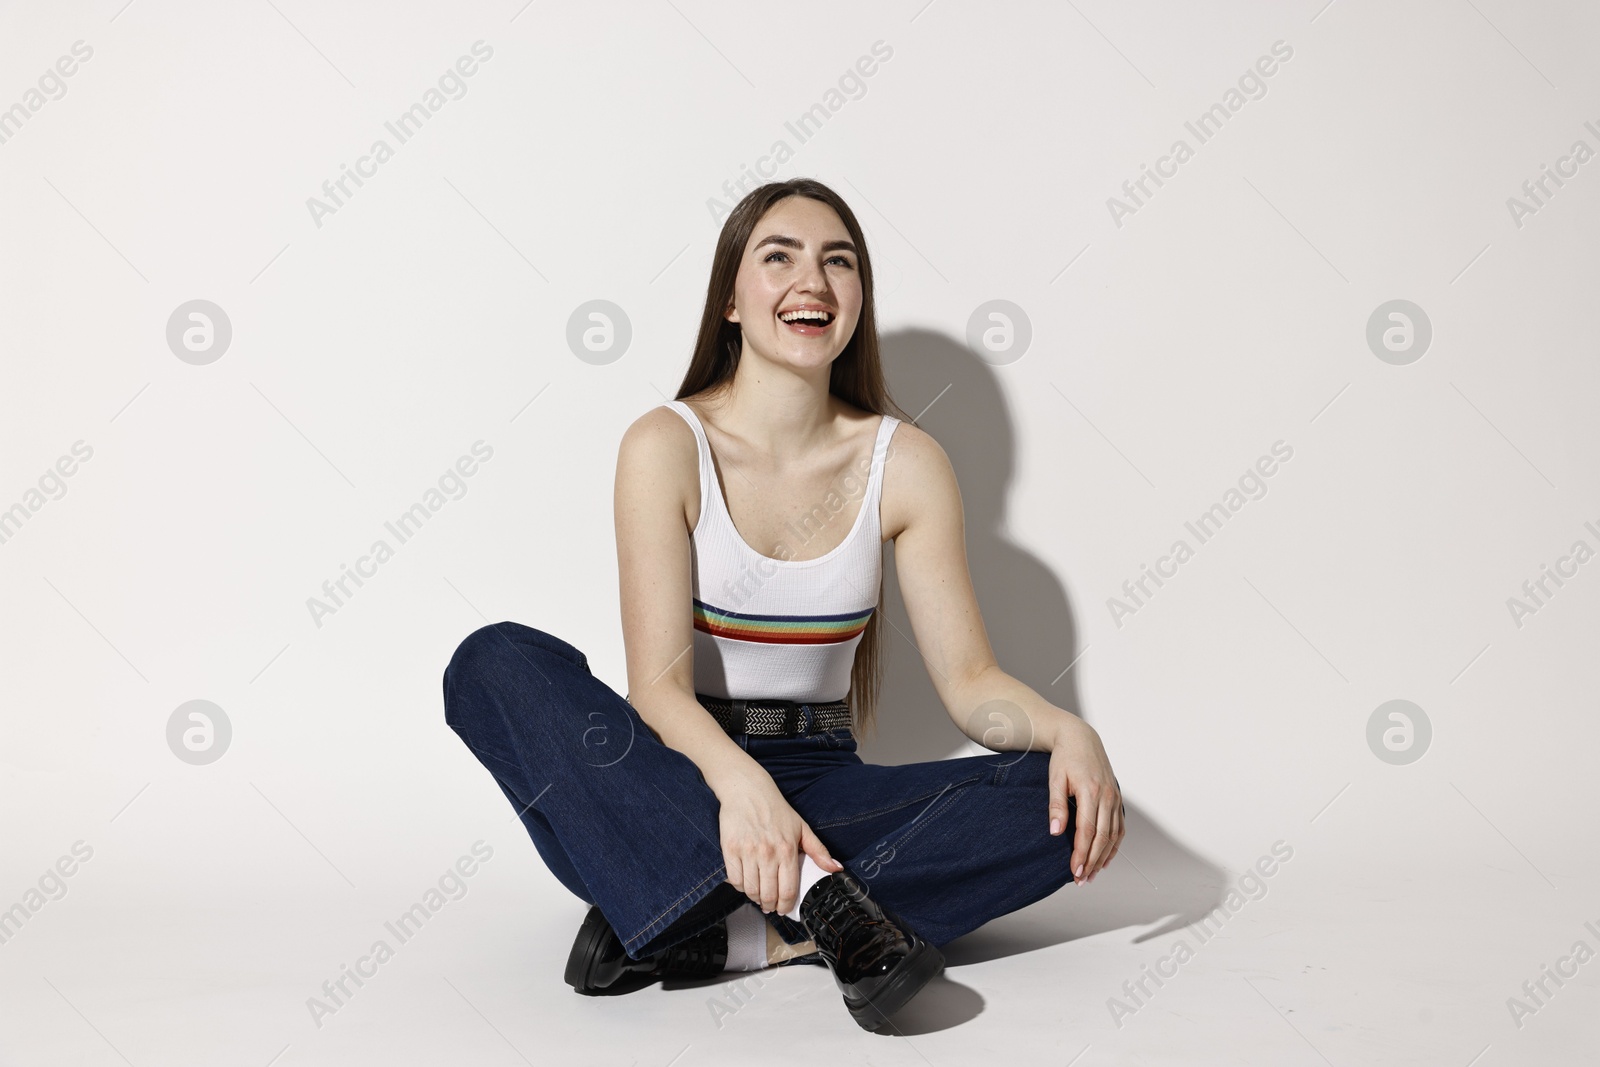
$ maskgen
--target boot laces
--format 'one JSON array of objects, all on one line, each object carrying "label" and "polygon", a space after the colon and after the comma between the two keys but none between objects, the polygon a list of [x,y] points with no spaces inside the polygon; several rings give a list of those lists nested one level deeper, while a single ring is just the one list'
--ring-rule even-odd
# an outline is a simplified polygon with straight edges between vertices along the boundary
[{"label": "boot laces", "polygon": [[837,881],[826,890],[815,903],[810,912],[812,923],[818,928],[811,931],[819,938],[826,936],[831,950],[838,953],[846,936],[855,933],[857,942],[875,940],[879,935],[879,929],[888,927],[879,911],[871,905],[865,891],[853,879]]}]

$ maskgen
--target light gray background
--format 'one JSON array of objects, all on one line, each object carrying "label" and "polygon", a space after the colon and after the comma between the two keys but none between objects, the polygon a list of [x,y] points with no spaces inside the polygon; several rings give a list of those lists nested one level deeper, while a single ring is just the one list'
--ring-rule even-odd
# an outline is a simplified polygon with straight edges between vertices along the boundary
[{"label": "light gray background", "polygon": [[[1004,1047],[1019,1063],[1568,1064],[1592,1054],[1599,962],[1590,961],[1519,1024],[1507,1002],[1579,941],[1600,949],[1595,827],[1597,561],[1518,626],[1506,602],[1600,522],[1594,412],[1599,159],[1517,226],[1506,202],[1580,140],[1600,150],[1599,13],[1579,2],[836,4],[766,9],[724,2],[215,5],[115,0],[91,5],[8,5],[0,15],[0,108],[16,104],[79,39],[94,53],[1,147],[0,508],[13,506],[80,439],[94,454],[0,549],[4,721],[0,908],[12,907],[79,840],[94,852],[0,949],[0,1062],[21,1064],[742,1063],[757,1055],[960,1065]],[[962,482],[974,579],[1002,665],[1100,731],[1128,797],[1130,835],[1108,872],[949,946],[950,968],[889,1038],[856,1030],[823,968],[770,971],[733,1017],[713,1018],[724,984],[589,1000],[560,983],[560,966],[584,907],[549,875],[491,779],[443,724],[439,676],[459,639],[485,622],[513,619],[560,633],[616,688],[625,686],[610,505],[616,445],[626,425],[673,394],[687,363],[719,223],[707,204],[781,138],[794,150],[776,176],[815,175],[850,201],[868,233],[893,395],[948,449]],[[884,731],[863,755],[895,763],[977,752],[946,722],[915,651],[890,567]],[[480,839],[494,856],[337,1014],[314,1025],[306,1003]],[[345,606],[316,626],[305,604],[480,439],[494,456]],[[1117,624],[1106,604],[1279,439],[1294,456],[1136,615]],[[305,206],[479,39],[494,56],[320,228]],[[1420,361],[1391,366],[1367,347],[1368,316],[1396,298],[1424,309],[1434,338]],[[1413,700],[1434,730],[1422,759],[1391,766],[1367,747],[1368,717],[1389,699]],[[181,362],[165,342],[168,317],[195,298],[223,308],[234,337],[215,363]],[[224,709],[233,739],[215,763],[191,766],[167,748],[168,717],[197,698]],[[567,347],[568,316],[593,299],[623,308],[633,340],[614,362],[594,366]],[[1029,350],[994,366],[965,347],[969,319],[992,299],[1013,301],[1032,324]],[[1203,946],[1191,927],[1278,841],[1294,856]],[[1207,144],[1188,131],[1278,40],[1294,52]],[[1106,202],[1181,137],[1196,153],[1120,228]],[[1184,940],[1196,954],[1119,1025],[1108,1002]],[[851,95],[828,95],[877,40],[894,51]],[[839,105],[806,143],[784,125],[817,103]]]}]

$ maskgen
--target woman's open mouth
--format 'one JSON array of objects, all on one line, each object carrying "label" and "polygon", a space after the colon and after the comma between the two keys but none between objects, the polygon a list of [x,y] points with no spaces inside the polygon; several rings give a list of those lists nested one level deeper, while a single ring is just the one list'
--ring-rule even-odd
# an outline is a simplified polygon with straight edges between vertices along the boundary
[{"label": "woman's open mouth", "polygon": [[780,313],[779,318],[787,328],[796,333],[806,336],[817,336],[825,334],[831,327],[836,317],[832,312],[808,309]]}]

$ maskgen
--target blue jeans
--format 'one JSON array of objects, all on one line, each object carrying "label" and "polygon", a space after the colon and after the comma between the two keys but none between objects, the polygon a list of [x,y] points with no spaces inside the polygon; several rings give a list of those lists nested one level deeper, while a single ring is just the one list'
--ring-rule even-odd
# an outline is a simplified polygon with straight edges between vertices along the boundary
[{"label": "blue jeans", "polygon": [[[577,897],[600,908],[632,958],[640,959],[705,930],[749,899],[727,882],[720,841],[719,802],[690,757],[662,743],[626,700],[590,673],[584,653],[554,635],[512,621],[473,631],[458,647],[442,677],[446,721],[489,772],[518,813],[548,869]],[[790,805],[875,899],[934,945],[943,945],[997,917],[1040,900],[1070,882],[1076,803],[1069,797],[1069,824],[1058,838],[1048,834],[1048,752],[995,753],[895,766],[865,764],[850,729],[839,729],[792,738],[734,735],[734,740],[769,773]],[[802,924],[776,913],[766,917],[789,945],[809,939]]]}]

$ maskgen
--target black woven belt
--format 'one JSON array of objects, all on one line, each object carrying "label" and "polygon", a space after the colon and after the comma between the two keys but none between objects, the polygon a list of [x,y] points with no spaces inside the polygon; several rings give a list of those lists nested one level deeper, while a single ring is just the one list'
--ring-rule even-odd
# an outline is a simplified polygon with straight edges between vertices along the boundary
[{"label": "black woven belt", "polygon": [[[851,714],[849,704],[843,701],[825,703],[804,703],[775,699],[748,700],[730,700],[697,693],[696,697],[723,729],[729,735],[748,734],[758,736],[793,737],[851,727]],[[810,724],[807,730],[808,711]]]}]

